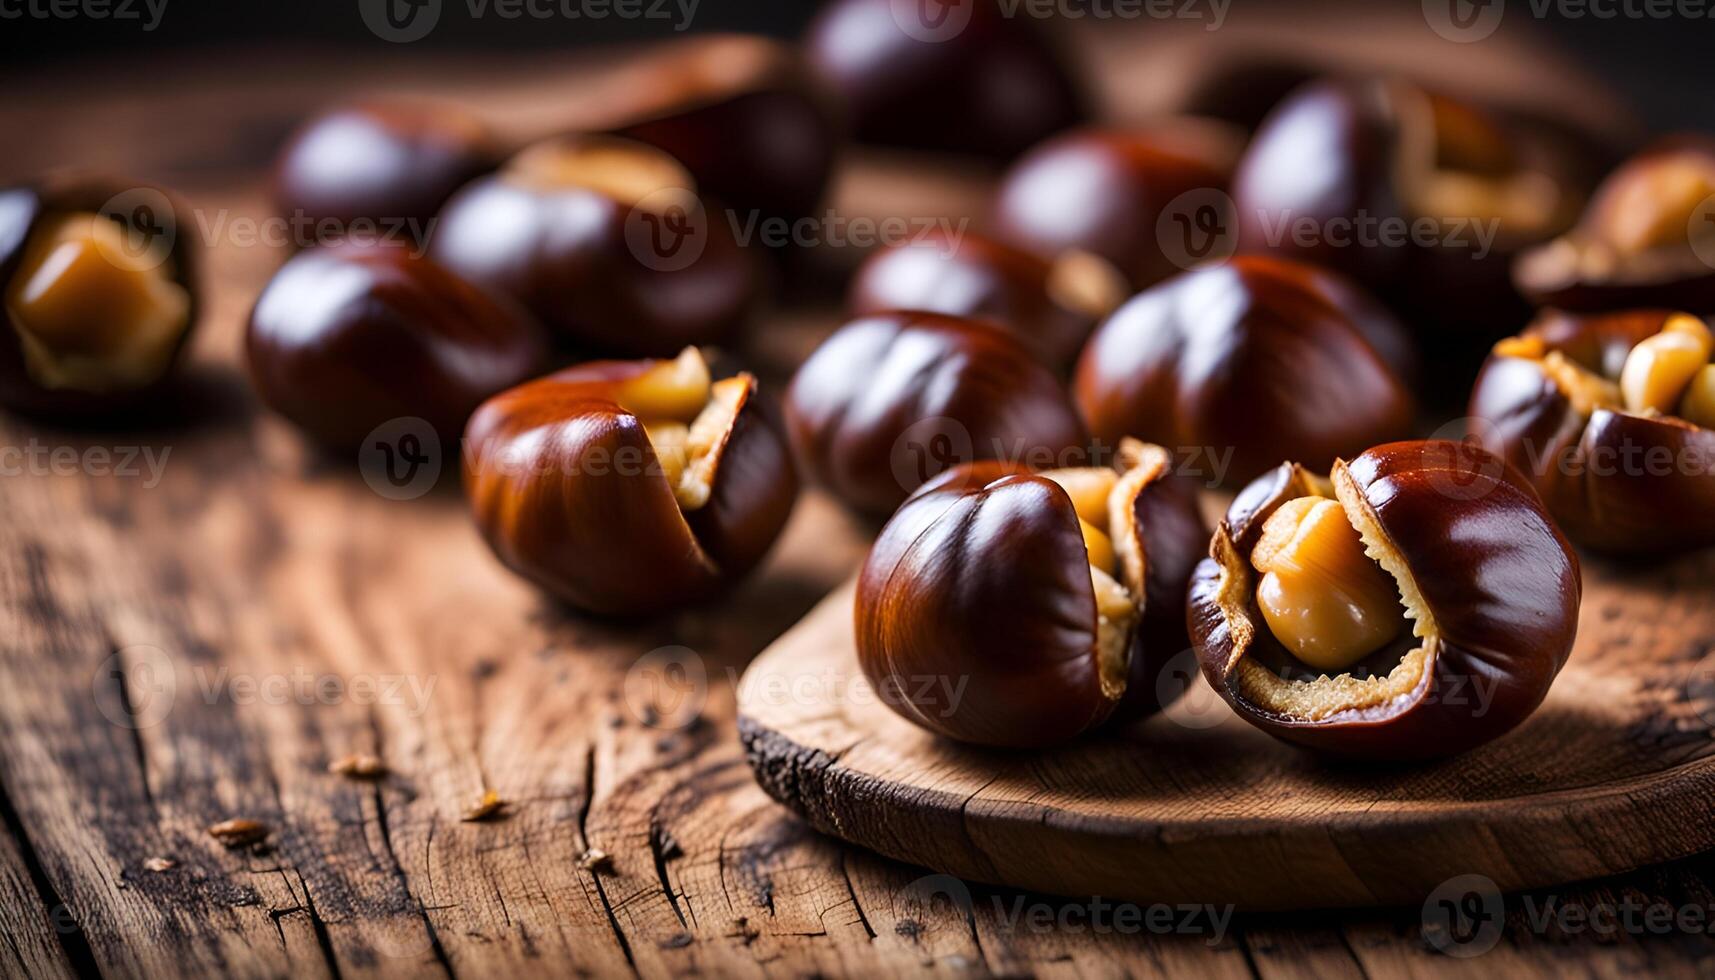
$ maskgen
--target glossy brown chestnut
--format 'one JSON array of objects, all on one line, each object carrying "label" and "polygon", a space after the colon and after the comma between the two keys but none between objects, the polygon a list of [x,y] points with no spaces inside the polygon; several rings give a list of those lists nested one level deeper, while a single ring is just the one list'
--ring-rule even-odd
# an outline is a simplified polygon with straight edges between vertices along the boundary
[{"label": "glossy brown chestnut", "polygon": [[406,247],[340,247],[310,249],[287,261],[263,291],[252,312],[245,341],[249,371],[261,399],[324,446],[337,450],[355,450],[370,431],[397,418],[420,418],[428,422],[447,446],[454,444],[471,412],[486,398],[535,374],[541,367],[547,345],[541,328],[515,305],[489,295]]},{"label": "glossy brown chestnut", "polygon": [[157,188],[120,182],[90,180],[49,182],[0,190],[0,284],[4,305],[0,339],[0,406],[50,418],[88,420],[143,404],[162,390],[196,323],[194,236],[178,223],[175,203]]},{"label": "glossy brown chestnut", "polygon": [[371,233],[393,239],[420,240],[428,236],[435,213],[459,186],[495,168],[502,156],[497,142],[478,118],[458,106],[411,102],[386,103],[373,102],[333,108],[303,125],[283,148],[274,172],[274,195],[277,208],[286,217],[306,221],[306,233],[315,238],[297,244],[324,243],[321,236],[332,235],[344,240]]},{"label": "glossy brown chestnut", "polygon": [[592,362],[520,386],[492,398],[476,412],[467,428],[465,486],[477,525],[503,564],[577,608],[600,614],[629,615],[661,611],[711,596],[737,581],[761,560],[789,517],[798,488],[785,440],[759,400],[757,383],[749,373],[711,382],[707,366],[695,348],[670,361]]},{"label": "glossy brown chestnut", "polygon": [[1655,308],[1683,309],[1701,315],[1715,314],[1715,157],[1715,141],[1701,136],[1678,136],[1662,140],[1630,159],[1603,181],[1577,225],[1561,237],[1519,256],[1514,268],[1517,286],[1537,304],[1581,312]]},{"label": "glossy brown chestnut", "polygon": [[1685,314],[1646,310],[1581,316],[1548,310],[1520,336],[1497,344],[1470,397],[1471,435],[1527,474],[1564,530],[1581,545],[1611,553],[1662,554],[1715,545],[1715,413],[1706,405],[1684,399],[1666,411],[1629,405],[1621,383],[1633,350]]},{"label": "glossy brown chestnut", "polygon": [[1030,150],[1007,172],[997,193],[994,219],[998,238],[1048,257],[1080,251],[1107,260],[1139,290],[1190,265],[1204,242],[1164,250],[1162,224],[1173,221],[1170,206],[1190,217],[1204,204],[1222,204],[1242,139],[1227,127],[1204,120],[1184,119],[1142,130],[1082,129],[1060,135]]},{"label": "glossy brown chestnut", "polygon": [[847,306],[857,316],[891,310],[921,310],[992,321],[1015,332],[1049,364],[1058,368],[1071,362],[1094,326],[1131,294],[1125,282],[1108,263],[1082,252],[1065,252],[1052,261],[973,233],[936,232],[875,252],[854,275]]},{"label": "glossy brown chestnut", "polygon": [[1361,289],[1335,274],[1307,265],[1259,256],[1241,256],[1179,275],[1133,298],[1097,329],[1082,353],[1075,373],[1074,396],[1094,438],[1110,444],[1126,434],[1208,456],[1228,485],[1247,481],[1287,457],[1326,467],[1337,456],[1408,434],[1415,408],[1407,383],[1412,371],[1412,350],[1399,323]]},{"label": "glossy brown chestnut", "polygon": [[960,463],[1003,458],[1044,468],[1077,465],[1085,459],[1086,434],[1058,381],[1015,334],[989,323],[921,311],[900,311],[861,317],[840,328],[805,361],[793,378],[786,401],[787,429],[803,471],[851,507],[866,514],[886,516],[927,479]]},{"label": "glossy brown chestnut", "polygon": [[952,739],[988,745],[1031,747],[1066,741],[1111,719],[1129,719],[1153,712],[1178,696],[1184,687],[1163,674],[1168,661],[1186,648],[1184,605],[1188,576],[1207,538],[1192,484],[1171,473],[1171,456],[1162,448],[1127,439],[1119,448],[1113,466],[1037,472],[1010,462],[982,461],[943,473],[926,484],[887,522],[865,563],[858,582],[855,625],[860,667],[886,703],[907,720]]},{"label": "glossy brown chestnut", "polygon": [[[1523,476],[1497,457],[1464,442],[1420,441],[1380,445],[1335,466],[1327,479],[1290,462],[1261,477],[1237,496],[1192,577],[1188,610],[1191,638],[1206,679],[1245,721],[1274,736],[1328,754],[1388,760],[1423,759],[1457,754],[1494,739],[1522,722],[1541,702],[1573,646],[1581,592],[1578,561]],[[1370,566],[1350,572],[1378,576],[1397,604],[1394,639],[1341,669],[1313,669],[1286,648],[1260,606],[1257,553],[1272,548],[1268,527],[1303,503],[1326,507],[1362,539],[1357,560]]]},{"label": "glossy brown chestnut", "polygon": [[645,144],[609,137],[571,137],[538,144],[517,155],[497,174],[469,184],[446,205],[432,240],[431,254],[449,268],[481,286],[516,298],[568,345],[593,351],[666,356],[686,346],[729,340],[749,312],[759,290],[758,270],[751,255],[739,246],[725,214],[699,200],[690,174],[673,158]]},{"label": "glossy brown chestnut", "polygon": [[950,151],[1008,160],[1037,141],[1086,119],[1085,97],[1047,33],[1030,17],[1006,15],[998,0],[951,0],[942,4],[922,4],[900,0],[835,0],[811,23],[804,41],[810,63],[841,101],[853,134],[860,141],[915,149]]}]

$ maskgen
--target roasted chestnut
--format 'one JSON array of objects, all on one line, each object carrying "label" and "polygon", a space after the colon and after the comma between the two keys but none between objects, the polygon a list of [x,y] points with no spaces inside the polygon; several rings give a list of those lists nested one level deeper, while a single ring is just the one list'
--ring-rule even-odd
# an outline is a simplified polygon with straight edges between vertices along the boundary
[{"label": "roasted chestnut", "polygon": [[274,173],[274,199],[281,214],[305,222],[312,239],[297,244],[324,244],[322,236],[352,237],[366,229],[391,240],[420,241],[428,236],[435,213],[460,185],[494,168],[502,157],[497,142],[479,118],[457,106],[414,102],[385,103],[372,102],[335,108],[307,122],[292,136],[279,157]]},{"label": "roasted chestnut", "polygon": [[[998,238],[1047,257],[1081,251],[1108,261],[1139,290],[1194,264],[1230,254],[1230,223],[1226,191],[1241,139],[1225,126],[1194,120],[1178,120],[1169,124],[1131,130],[1081,129],[1055,137],[1029,151],[1006,173],[997,195],[994,219]],[[1181,229],[1175,220],[1195,223]],[[1213,220],[1204,228],[1203,213]]]},{"label": "roasted chestnut", "polygon": [[1518,257],[1514,273],[1519,288],[1537,304],[1583,312],[1656,307],[1687,310],[1702,315],[1715,313],[1715,140],[1692,135],[1664,139],[1625,163],[1601,184],[1575,228],[1553,241]]},{"label": "roasted chestnut", "polygon": [[540,370],[547,346],[541,328],[515,305],[485,293],[410,249],[394,246],[337,246],[300,252],[281,268],[258,298],[249,321],[245,347],[251,376],[263,401],[329,449],[353,450],[378,426],[399,418],[423,418],[449,446],[456,441],[470,413],[488,396],[523,381]]},{"label": "roasted chestnut", "polygon": [[1048,363],[1056,367],[1070,363],[1096,323],[1114,310],[1130,294],[1126,283],[1108,263],[1085,252],[1068,250],[1052,261],[973,233],[936,232],[875,252],[854,275],[847,303],[854,314],[913,309],[991,320],[1015,332]]},{"label": "roasted chestnut", "polygon": [[1011,462],[988,461],[960,466],[929,481],[902,506],[881,532],[862,569],[857,587],[855,631],[860,667],[885,702],[903,717],[931,731],[963,742],[1030,748],[1064,741],[1113,719],[1129,719],[1155,711],[1182,693],[1163,668],[1186,647],[1184,607],[1188,577],[1207,538],[1192,483],[1171,473],[1171,455],[1163,448],[1128,439],[1121,443],[1112,466],[1034,471]]},{"label": "roasted chestnut", "polygon": [[811,65],[842,100],[853,135],[860,141],[915,149],[959,152],[1007,160],[1041,139],[1086,119],[1085,98],[1048,34],[1030,18],[1009,16],[997,0],[950,0],[935,4],[885,0],[835,0],[811,23],[804,42]]},{"label": "roasted chestnut", "polygon": [[1328,478],[1289,462],[1256,480],[1235,498],[1191,580],[1188,614],[1191,638],[1206,679],[1244,720],[1273,736],[1330,754],[1388,760],[1422,759],[1457,754],[1494,739],[1520,723],[1540,704],[1574,644],[1581,592],[1578,561],[1524,477],[1503,460],[1471,444],[1418,440],[1374,447],[1348,462],[1336,461]]},{"label": "roasted chestnut", "polygon": [[469,184],[447,204],[431,242],[431,254],[449,268],[481,286],[516,298],[565,342],[580,349],[630,354],[667,355],[686,346],[730,339],[751,308],[759,289],[758,270],[751,255],[739,246],[726,216],[705,207],[688,172],[672,157],[644,144],[610,137],[561,138],[534,145],[511,159],[500,173]]},{"label": "roasted chestnut", "polygon": [[4,291],[4,329],[0,331],[0,405],[18,411],[65,419],[88,419],[139,404],[160,389],[188,340],[196,319],[192,235],[178,224],[176,205],[160,190],[145,186],[83,180],[0,189],[0,286]]},{"label": "roasted chestnut", "polygon": [[478,527],[495,553],[509,568],[575,607],[598,614],[629,615],[661,611],[711,596],[735,582],[758,563],[785,525],[799,487],[784,438],[759,401],[757,381],[745,372],[715,382],[700,352],[687,348],[676,360],[587,363],[522,385],[492,398],[474,414],[466,432],[465,487]]},{"label": "roasted chestnut", "polygon": [[1408,386],[1413,361],[1403,329],[1382,306],[1344,278],[1312,266],[1259,256],[1238,256],[1227,262],[1184,273],[1134,297],[1097,329],[1082,353],[1075,373],[1074,396],[1093,437],[1109,444],[1127,434],[1207,456],[1223,483],[1244,482],[1288,457],[1323,467],[1366,446],[1409,434],[1415,407]]},{"label": "roasted chestnut", "polygon": [[802,364],[791,382],[786,403],[787,429],[804,472],[856,510],[884,517],[927,479],[960,463],[999,458],[1046,469],[1086,462],[1084,429],[1055,376],[1013,332],[986,322],[918,311],[899,311],[862,317],[841,327]]},{"label": "roasted chestnut", "polygon": [[1585,546],[1614,553],[1668,553],[1715,545],[1715,367],[1709,363],[1715,342],[1705,322],[1683,313],[1645,310],[1583,316],[1548,310],[1521,335],[1498,343],[1471,394],[1471,436],[1527,474],[1569,536]]}]

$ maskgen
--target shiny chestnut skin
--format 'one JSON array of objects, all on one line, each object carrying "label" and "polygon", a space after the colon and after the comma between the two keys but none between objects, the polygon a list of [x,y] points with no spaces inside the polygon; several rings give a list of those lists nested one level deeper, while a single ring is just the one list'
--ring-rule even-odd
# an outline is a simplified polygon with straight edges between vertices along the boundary
[{"label": "shiny chestnut skin", "polygon": [[[179,224],[180,204],[163,190],[131,181],[102,178],[50,179],[0,190],[0,370],[0,407],[46,419],[85,422],[110,420],[118,413],[145,410],[149,402],[167,388],[196,325],[199,313],[198,272],[201,256],[190,228]],[[122,224],[140,247],[163,247],[171,266],[171,279],[184,289],[190,298],[185,326],[167,352],[157,377],[135,386],[92,388],[45,383],[31,365],[15,310],[4,299],[23,270],[32,238],[55,220],[72,213],[96,213]]]},{"label": "shiny chestnut skin", "polygon": [[[1399,681],[1399,695],[1365,706],[1330,705],[1310,718],[1279,709],[1270,691],[1328,680],[1297,664],[1270,632],[1257,607],[1250,556],[1270,515],[1295,496],[1326,496],[1327,481],[1290,462],[1260,477],[1235,498],[1192,578],[1187,611],[1191,638],[1206,680],[1246,722],[1276,737],[1330,755],[1394,761],[1452,756],[1492,740],[1521,723],[1542,701],[1574,644],[1581,593],[1580,569],[1575,555],[1522,475],[1494,455],[1466,442],[1408,441],[1374,447],[1335,469],[1332,483],[1348,513],[1355,505],[1383,538],[1382,551],[1409,577],[1422,605],[1415,627],[1426,636],[1405,635],[1378,655],[1401,658],[1388,679]],[[1424,652],[1412,671],[1406,650],[1421,641]],[[1379,675],[1388,663],[1372,662]]]},{"label": "shiny chestnut skin", "polygon": [[[1102,664],[1089,561],[1072,501],[1061,487],[1016,462],[982,461],[944,472],[921,487],[882,529],[859,575],[854,622],[859,664],[869,681],[899,715],[939,735],[980,745],[1037,747],[1065,741],[1106,723],[1128,721],[1153,713],[1177,698],[1184,688],[1163,679],[1165,666],[1187,646],[1184,610],[1188,579],[1207,539],[1193,484],[1172,472],[1167,451],[1131,440],[1121,447],[1113,467],[1122,473],[1140,466],[1138,481],[1116,491],[1127,511],[1122,525],[1140,562],[1120,573],[1131,597],[1143,596],[1140,618],[1125,639],[1123,664]],[[955,697],[947,688],[963,684]]]},{"label": "shiny chestnut skin", "polygon": [[956,152],[1003,160],[1011,158],[1039,140],[1086,119],[1085,96],[1049,36],[1032,18],[1007,16],[997,0],[952,0],[938,7],[895,0],[833,0],[809,27],[804,42],[811,66],[841,100],[853,136],[860,141],[913,149]]},{"label": "shiny chestnut skin", "polygon": [[1129,129],[1080,129],[1056,136],[1031,149],[1008,170],[996,195],[994,219],[996,237],[1050,258],[1075,249],[1107,260],[1138,289],[1145,288],[1180,270],[1189,259],[1164,251],[1158,228],[1171,205],[1193,211],[1188,202],[1223,201],[1241,140],[1223,126],[1187,118],[1151,128]]},{"label": "shiny chestnut skin", "polygon": [[358,223],[375,223],[379,234],[411,233],[420,238],[426,236],[437,211],[459,186],[493,169],[503,156],[498,143],[481,120],[457,106],[420,102],[370,102],[332,108],[301,126],[282,150],[275,167],[273,192],[277,209],[286,216],[336,224],[337,235],[355,231]]},{"label": "shiny chestnut skin", "polygon": [[[1526,474],[1568,535],[1584,547],[1611,554],[1668,554],[1715,545],[1715,432],[1672,415],[1642,415],[1604,406],[1582,412],[1546,372],[1540,358],[1507,352],[1517,347],[1504,341],[1485,365],[1470,398],[1470,436]],[[1657,333],[1674,313],[1657,309],[1582,315],[1547,310],[1521,335],[1603,377],[1617,378],[1628,351],[1642,340]]]},{"label": "shiny chestnut skin", "polygon": [[905,243],[879,249],[856,271],[849,290],[848,309],[858,315],[894,310],[914,309],[992,321],[1015,332],[1050,365],[1060,367],[1071,362],[1095,325],[1129,295],[1126,285],[1104,262],[1081,255],[1066,255],[1052,262],[1034,254],[970,232],[952,233],[937,231]]},{"label": "shiny chestnut skin", "polygon": [[804,473],[857,511],[885,517],[923,482],[958,463],[997,458],[1029,461],[1045,467],[1078,465],[1087,443],[1083,427],[1054,374],[1010,331],[986,322],[919,311],[897,311],[861,317],[842,326],[803,363],[791,382],[786,401],[787,430]]},{"label": "shiny chestnut skin", "polygon": [[370,431],[396,418],[424,418],[448,446],[455,443],[469,415],[485,398],[529,378],[541,368],[547,345],[541,327],[515,305],[485,293],[427,258],[401,246],[340,246],[308,250],[287,261],[265,288],[251,313],[245,344],[249,373],[262,400],[328,449],[355,450]]},{"label": "shiny chestnut skin", "polygon": [[619,402],[624,387],[661,361],[593,361],[532,381],[491,398],[472,417],[466,431],[465,489],[479,530],[498,558],[512,570],[575,608],[602,615],[631,616],[665,611],[703,600],[728,589],[760,562],[786,523],[797,496],[798,483],[787,446],[752,377],[742,374],[742,394],[723,437],[705,505],[683,511],[642,420]]},{"label": "shiny chestnut skin", "polygon": [[[475,181],[458,192],[442,212],[429,251],[435,259],[476,284],[520,301],[563,343],[580,351],[665,357],[687,346],[730,341],[756,303],[761,283],[756,259],[739,245],[724,213],[697,198],[694,180],[674,159],[634,141],[574,136],[527,148],[498,173]],[[596,182],[560,183],[531,176],[531,168],[554,166],[529,160],[558,153],[587,152],[624,156],[633,171],[646,167],[669,175],[668,183],[633,200]]]},{"label": "shiny chestnut skin", "polygon": [[1080,357],[1072,387],[1081,413],[1096,440],[1110,443],[1127,434],[1177,448],[1200,447],[1217,455],[1232,450],[1224,480],[1245,482],[1285,458],[1298,458],[1320,467],[1373,443],[1408,435],[1415,410],[1407,382],[1414,368],[1411,347],[1402,328],[1386,310],[1348,280],[1313,266],[1258,256],[1238,256],[1224,263],[1186,272],[1136,296],[1097,329]]}]

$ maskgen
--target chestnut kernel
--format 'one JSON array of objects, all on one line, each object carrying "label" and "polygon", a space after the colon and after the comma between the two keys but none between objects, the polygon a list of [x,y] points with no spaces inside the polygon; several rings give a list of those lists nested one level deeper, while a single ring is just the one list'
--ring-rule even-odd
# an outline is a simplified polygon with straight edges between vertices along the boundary
[{"label": "chestnut kernel", "polygon": [[465,486],[477,525],[499,559],[519,574],[578,609],[605,615],[635,615],[666,610],[710,597],[735,583],[760,561],[785,525],[799,488],[784,438],[758,398],[757,381],[748,373],[714,381],[700,353],[690,348],[674,360],[598,361],[574,367],[496,395],[475,412],[467,428]]},{"label": "chestnut kernel", "polygon": [[1107,722],[1150,714],[1178,696],[1179,690],[1163,681],[1164,667],[1185,645],[1184,587],[1205,535],[1193,485],[1171,473],[1171,456],[1163,448],[1128,439],[1119,446],[1112,466],[1038,471],[1011,462],[981,461],[946,471],[922,486],[883,528],[859,576],[855,617],[857,651],[863,673],[898,714],[928,730],[963,742],[1027,748],[1065,741]]},{"label": "chestnut kernel", "polygon": [[1521,723],[1540,704],[1572,648],[1582,590],[1577,559],[1523,476],[1499,458],[1471,444],[1421,440],[1373,447],[1321,478],[1295,463],[1282,464],[1238,493],[1192,577],[1187,608],[1192,642],[1206,679],[1245,721],[1274,736],[1328,754],[1391,760],[1451,756],[1490,741]]},{"label": "chestnut kernel", "polygon": [[794,377],[785,400],[788,431],[804,472],[851,507],[866,514],[886,515],[929,478],[964,461],[1004,458],[1051,466],[1083,462],[1088,439],[1057,379],[1013,333],[990,323],[919,311],[898,311],[861,317],[840,328],[805,361]]},{"label": "chestnut kernel", "polygon": [[455,442],[471,412],[489,396],[534,375],[545,357],[546,343],[539,326],[514,305],[487,294],[431,261],[401,247],[380,246],[364,248],[346,246],[306,250],[287,262],[264,289],[251,314],[245,343],[250,373],[262,400],[324,446],[338,451],[356,449],[369,432],[393,419],[415,417],[425,419],[448,445]]}]

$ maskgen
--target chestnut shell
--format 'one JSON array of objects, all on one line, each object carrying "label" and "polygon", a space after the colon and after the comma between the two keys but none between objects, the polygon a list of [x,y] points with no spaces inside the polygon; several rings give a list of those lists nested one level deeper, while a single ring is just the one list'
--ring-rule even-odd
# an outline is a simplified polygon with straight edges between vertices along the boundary
[{"label": "chestnut shell", "polygon": [[[1369,708],[1347,710],[1316,720],[1286,716],[1246,699],[1239,687],[1232,655],[1248,633],[1249,657],[1278,646],[1256,607],[1249,555],[1268,516],[1288,500],[1305,494],[1306,471],[1290,462],[1259,478],[1236,497],[1192,579],[1187,610],[1191,638],[1206,680],[1244,720],[1273,736],[1328,754],[1374,759],[1413,760],[1455,755],[1492,740],[1519,724],[1540,704],[1570,652],[1576,633],[1581,587],[1579,561],[1523,476],[1502,460],[1474,445],[1443,441],[1408,441],[1373,447],[1352,460],[1347,469],[1364,505],[1406,566],[1437,625],[1438,637],[1420,683],[1408,694]],[[1231,587],[1247,597],[1248,630],[1228,620],[1221,601],[1228,573],[1241,576]]]}]

